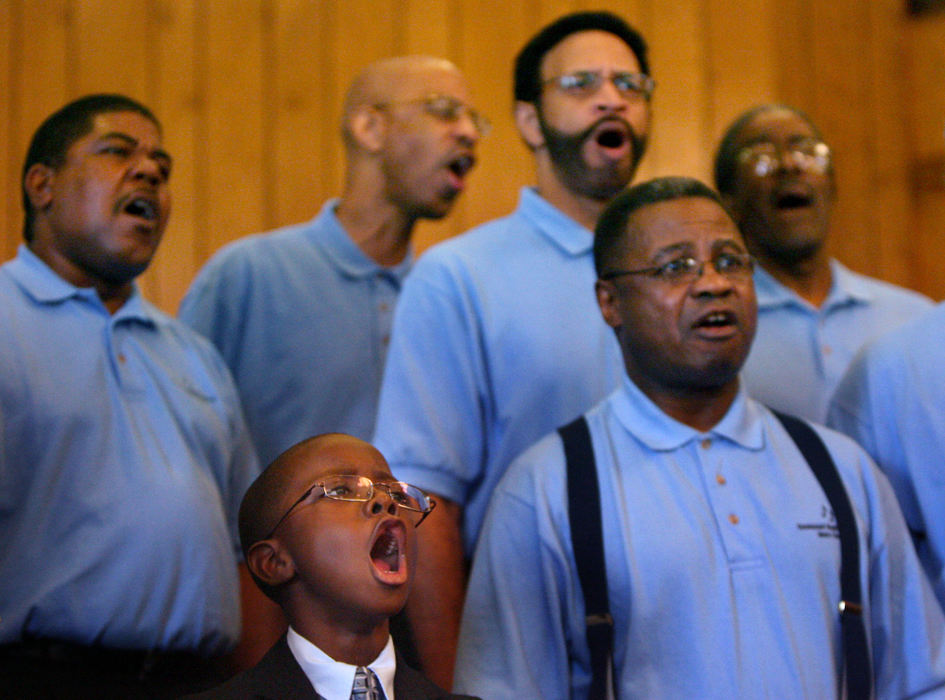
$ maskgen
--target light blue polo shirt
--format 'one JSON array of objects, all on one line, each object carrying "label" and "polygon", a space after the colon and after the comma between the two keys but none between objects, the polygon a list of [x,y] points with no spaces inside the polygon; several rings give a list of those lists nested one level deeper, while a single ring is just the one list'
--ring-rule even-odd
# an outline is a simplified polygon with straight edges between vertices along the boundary
[{"label": "light blue polo shirt", "polygon": [[[610,610],[614,619],[614,662],[619,698],[673,699],[684,698],[838,698],[842,650],[837,604],[840,599],[840,545],[828,500],[796,446],[773,414],[741,392],[722,421],[704,434],[668,417],[627,379],[619,390],[587,414],[598,471]],[[553,432],[515,461],[496,490],[477,547],[467,594],[458,651],[455,690],[495,700],[587,697],[590,680],[590,656],[585,633],[584,606],[571,543],[562,442]],[[935,688],[936,698],[945,693],[945,618],[921,569],[891,489],[864,451],[844,436],[817,427],[838,468],[853,507],[859,531],[860,571],[877,698],[906,698]]]},{"label": "light blue polo shirt", "polygon": [[837,389],[828,414],[829,424],[856,439],[872,456],[890,479],[913,535],[918,552],[941,603],[945,607],[945,304],[939,304],[934,309],[866,347],[853,363]]},{"label": "light blue polo shirt", "polygon": [[595,296],[591,232],[549,204],[531,189],[523,189],[516,212],[435,246],[422,256],[406,283],[397,310],[381,396],[375,442],[397,477],[463,505],[463,539],[467,554],[471,554],[491,492],[512,459],[542,435],[577,416],[614,390],[624,370],[614,331],[604,323]]},{"label": "light blue polo shirt", "polygon": [[35,636],[122,648],[221,652],[237,642],[240,626],[236,518],[240,499],[259,471],[233,383],[221,359],[206,340],[146,302],[137,291],[111,316],[93,289],[77,289],[60,278],[24,245],[15,259],[0,267],[0,577],[0,644]]},{"label": "light blue polo shirt", "polygon": [[382,373],[395,306],[403,280],[412,265],[412,256],[392,268],[379,265],[362,252],[342,228],[334,212],[338,200],[330,200],[313,221],[243,238],[219,250],[200,272],[181,305],[178,317],[214,342],[233,374],[261,461],[267,465],[285,449],[313,435],[328,432],[344,432],[366,440],[372,436]]},{"label": "light blue polo shirt", "polygon": [[758,325],[751,351],[742,371],[742,377],[750,395],[774,409],[824,423],[829,401],[837,385],[856,353],[863,345],[931,308],[933,302],[919,293],[852,272],[833,259],[830,265],[834,283],[821,308],[814,307],[758,266],[754,277],[758,306]]}]

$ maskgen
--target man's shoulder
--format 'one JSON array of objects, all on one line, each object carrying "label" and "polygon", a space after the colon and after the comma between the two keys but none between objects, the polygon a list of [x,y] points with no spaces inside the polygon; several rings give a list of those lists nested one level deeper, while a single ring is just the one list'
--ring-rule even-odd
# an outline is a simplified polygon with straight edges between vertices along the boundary
[{"label": "man's shoulder", "polygon": [[892,307],[898,311],[917,313],[930,309],[934,305],[931,299],[917,291],[884,280],[847,269],[837,261],[833,261],[833,268],[838,277],[841,286],[851,293],[859,294],[865,297],[878,307]]},{"label": "man's shoulder", "polygon": [[205,268],[217,271],[235,267],[251,266],[258,263],[272,260],[274,256],[293,258],[301,250],[312,250],[311,241],[318,231],[318,218],[307,222],[294,224],[266,231],[249,234],[224,245],[213,254]]}]

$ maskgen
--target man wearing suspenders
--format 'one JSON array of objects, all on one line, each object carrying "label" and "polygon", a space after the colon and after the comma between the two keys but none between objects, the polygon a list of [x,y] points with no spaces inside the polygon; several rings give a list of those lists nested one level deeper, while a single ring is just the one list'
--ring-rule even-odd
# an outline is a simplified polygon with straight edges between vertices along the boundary
[{"label": "man wearing suspenders", "polygon": [[[590,449],[576,480],[565,463],[581,459],[568,430],[545,437],[513,463],[494,494],[475,556],[461,630],[455,688],[490,698],[756,698],[911,697],[945,692],[945,619],[922,572],[891,488],[863,450],[840,434],[774,413],[746,395],[738,376],[754,335],[757,309],[752,280],[753,261],[736,226],[711,188],[689,178],[661,178],[620,193],[596,225],[594,250],[598,301],[605,321],[616,331],[627,375],[616,392],[585,414]],[[595,541],[601,543],[597,579],[584,562]],[[598,639],[602,639],[603,663],[597,662]]]}]

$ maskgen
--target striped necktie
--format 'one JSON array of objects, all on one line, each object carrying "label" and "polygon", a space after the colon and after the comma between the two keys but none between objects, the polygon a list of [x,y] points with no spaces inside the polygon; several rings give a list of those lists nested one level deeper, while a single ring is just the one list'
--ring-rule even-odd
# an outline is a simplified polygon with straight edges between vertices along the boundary
[{"label": "striped necktie", "polygon": [[359,666],[356,671],[353,685],[350,700],[384,700],[385,698],[383,691],[375,674],[371,669]]}]

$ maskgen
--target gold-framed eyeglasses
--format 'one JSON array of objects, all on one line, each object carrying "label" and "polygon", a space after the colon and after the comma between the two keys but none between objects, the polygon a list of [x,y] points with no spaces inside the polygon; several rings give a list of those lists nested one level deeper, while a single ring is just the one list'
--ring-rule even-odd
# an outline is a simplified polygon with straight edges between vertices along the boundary
[{"label": "gold-framed eyeglasses", "polygon": [[372,500],[378,490],[385,492],[393,503],[403,510],[407,519],[417,527],[435,507],[436,502],[419,488],[400,481],[376,482],[365,476],[340,474],[324,477],[310,486],[285,512],[263,539],[270,539],[278,528],[294,511],[301,504],[311,498],[317,500],[323,498],[340,501],[355,502],[366,502]]},{"label": "gold-framed eyeglasses", "polygon": [[580,70],[546,79],[542,81],[542,86],[553,84],[564,93],[576,96],[588,96],[597,92],[602,86],[605,80],[609,80],[624,98],[641,97],[649,100],[655,87],[655,81],[649,76],[643,73],[624,71],[605,72],[600,70]]},{"label": "gold-framed eyeglasses", "polygon": [[751,277],[754,267],[754,260],[748,253],[722,253],[708,261],[699,261],[689,256],[675,258],[663,264],[634,270],[614,270],[603,273],[600,277],[601,280],[610,280],[629,275],[643,275],[673,284],[690,284],[702,276],[706,264],[710,263],[718,273],[733,281],[742,281]]},{"label": "gold-framed eyeglasses", "polygon": [[465,115],[469,117],[480,137],[486,136],[491,130],[491,123],[489,119],[476,110],[460,100],[452,96],[434,93],[420,98],[402,101],[377,103],[373,105],[376,109],[386,109],[394,106],[409,105],[420,105],[427,114],[445,123],[456,123]]},{"label": "gold-framed eyeglasses", "polygon": [[832,156],[829,146],[823,142],[815,139],[804,139],[793,143],[783,149],[770,142],[758,142],[740,149],[737,155],[738,162],[747,166],[754,176],[765,177],[775,172],[783,166],[787,166],[788,159],[801,171],[817,174],[825,174],[831,168]]}]

